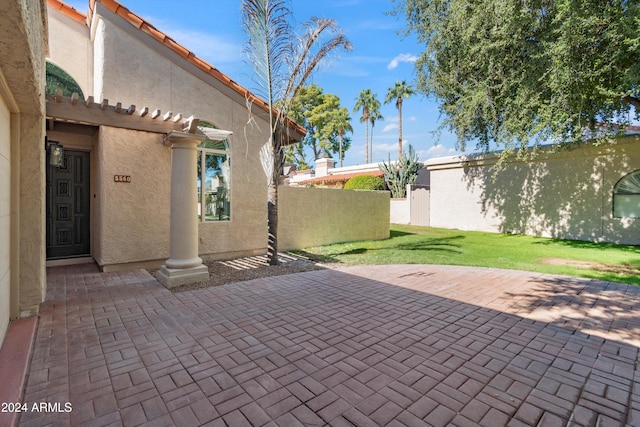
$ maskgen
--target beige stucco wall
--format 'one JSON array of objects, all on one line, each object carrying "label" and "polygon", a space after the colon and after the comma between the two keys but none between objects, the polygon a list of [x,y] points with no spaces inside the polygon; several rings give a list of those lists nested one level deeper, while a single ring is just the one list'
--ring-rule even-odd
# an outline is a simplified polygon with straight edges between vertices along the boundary
[{"label": "beige stucco wall", "polygon": [[230,106],[232,99],[220,91],[225,85],[180,57],[168,48],[146,34],[134,28],[128,23],[122,23],[122,18],[114,15],[99,4],[97,11],[105,14],[107,20],[98,15],[96,20],[94,67],[95,77],[101,77],[100,88],[96,82],[95,91],[96,99],[108,98],[111,103],[120,102],[124,105],[134,104],[139,108],[146,106],[153,110],[160,109],[163,114],[169,111],[197,117],[211,122],[221,129],[230,130],[237,124],[234,115],[241,113],[240,127],[235,133],[244,127],[247,117],[244,98],[240,97],[234,100],[243,107],[240,111]]},{"label": "beige stucco wall", "polygon": [[44,244],[45,240],[44,225],[45,188],[44,183],[44,97],[44,55],[46,48],[46,23],[44,2],[28,2],[12,0],[0,2],[0,97],[2,101],[0,124],[0,170],[0,246],[0,343],[4,337],[7,321],[36,314],[40,303],[43,299],[45,287]]},{"label": "beige stucco wall", "polygon": [[244,134],[244,128],[247,112],[243,105],[229,102],[230,128],[235,132],[230,141],[231,147],[231,220],[227,222],[207,222],[199,224],[199,253],[206,257],[213,257],[217,254],[227,253],[231,255],[247,255],[264,252],[267,244],[267,211],[266,178],[259,161],[259,147],[265,142],[250,129]]},{"label": "beige stucco wall", "polygon": [[614,218],[612,213],[613,187],[620,178],[640,168],[640,141],[637,137],[620,139],[615,143],[597,147],[588,145],[572,150],[552,154],[544,152],[530,162],[511,160],[494,177],[491,168],[496,159],[487,156],[434,159],[426,162],[431,174],[430,224],[434,227],[526,234],[539,236],[634,244],[640,244],[640,220],[631,218]]},{"label": "beige stucco wall", "polygon": [[49,34],[49,51],[47,58],[68,73],[78,84],[86,97],[93,94],[93,45],[90,39],[89,28],[83,23],[78,22],[56,10],[47,7]]},{"label": "beige stucco wall", "polygon": [[[107,98],[112,102],[122,102],[124,106],[133,103],[140,109],[144,106],[166,112],[171,111],[175,114],[193,115],[234,133],[230,139],[231,153],[231,220],[226,222],[209,222],[199,224],[199,252],[204,259],[265,252],[267,239],[266,224],[266,180],[259,161],[259,149],[266,141],[266,123],[255,115],[251,124],[244,99],[228,93],[228,89],[218,89],[220,82],[180,58],[155,40],[139,41],[140,36],[148,37],[133,28],[127,23],[121,27],[106,19],[98,18],[96,25],[95,66],[96,83],[101,75],[101,82],[95,84],[96,96]],[[102,247],[102,260],[115,260],[116,256],[105,253],[110,248]],[[117,23],[119,19],[103,8],[98,11]],[[168,255],[168,243],[161,247],[167,250],[157,259],[166,259]],[[164,231],[169,232],[167,216]],[[170,178],[169,169],[165,169],[166,179]],[[169,192],[169,180],[164,188]]]},{"label": "beige stucco wall", "polygon": [[20,114],[20,204],[19,208],[20,222],[20,303],[19,314],[21,318],[37,314],[40,304],[44,299],[46,288],[45,250],[46,246],[45,207],[46,194],[45,185],[45,157],[44,144],[45,126],[43,116]]},{"label": "beige stucco wall", "polygon": [[11,140],[10,111],[2,96],[0,96],[0,346],[9,323],[10,315],[10,299],[11,273],[10,269],[11,251],[10,244],[11,240]]},{"label": "beige stucco wall", "polygon": [[365,191],[319,188],[279,187],[278,200],[279,223],[278,232],[278,240],[279,250],[299,249],[340,242],[389,238],[389,228],[390,208],[389,193],[380,191]]},{"label": "beige stucco wall", "polygon": [[[162,144],[163,135],[101,126],[95,149],[97,156],[95,175],[97,181],[96,186],[93,221],[94,257],[103,268],[115,264],[164,259],[168,257],[169,237],[170,169],[170,149]],[[114,182],[114,175],[127,175],[131,177],[131,183]]]}]

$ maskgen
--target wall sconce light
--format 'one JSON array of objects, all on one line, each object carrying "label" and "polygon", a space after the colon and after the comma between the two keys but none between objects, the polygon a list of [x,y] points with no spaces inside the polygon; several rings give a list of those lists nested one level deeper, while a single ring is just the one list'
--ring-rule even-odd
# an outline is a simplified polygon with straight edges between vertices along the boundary
[{"label": "wall sconce light", "polygon": [[51,141],[45,140],[46,147],[49,151],[49,164],[53,166],[59,167],[63,166],[64,153],[64,149],[62,145],[55,141]]}]

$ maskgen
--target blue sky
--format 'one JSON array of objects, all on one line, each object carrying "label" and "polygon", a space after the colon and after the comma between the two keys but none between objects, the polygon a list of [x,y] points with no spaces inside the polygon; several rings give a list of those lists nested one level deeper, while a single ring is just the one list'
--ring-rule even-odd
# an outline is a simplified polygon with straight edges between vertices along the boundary
[{"label": "blue sky", "polygon": [[[398,34],[404,27],[403,16],[396,17],[385,14],[395,6],[391,0],[324,0],[320,1],[292,0],[291,7],[295,20],[302,24],[314,16],[332,18],[336,20],[354,47],[353,51],[332,56],[313,76],[313,81],[322,87],[326,93],[336,94],[351,114],[354,131],[350,136],[353,143],[344,160],[345,166],[365,163],[365,125],[359,122],[360,113],[352,113],[356,98],[362,89],[371,89],[382,103],[389,87],[393,86],[397,79],[413,83],[415,76],[413,62],[423,49],[414,36],[405,37]],[[251,77],[252,69],[247,64],[243,52],[246,38],[241,23],[240,0],[188,0],[181,2],[162,0],[121,0],[122,4],[250,90],[259,91]],[[411,144],[417,151],[421,160],[455,154],[453,136],[445,131],[438,139],[432,134],[438,127],[439,114],[437,103],[418,93],[403,103],[403,145]],[[373,161],[382,161],[397,158],[398,118],[394,103],[383,104],[381,110],[384,120],[377,122],[373,132]],[[75,0],[66,2],[84,14],[87,10],[88,0]]]}]

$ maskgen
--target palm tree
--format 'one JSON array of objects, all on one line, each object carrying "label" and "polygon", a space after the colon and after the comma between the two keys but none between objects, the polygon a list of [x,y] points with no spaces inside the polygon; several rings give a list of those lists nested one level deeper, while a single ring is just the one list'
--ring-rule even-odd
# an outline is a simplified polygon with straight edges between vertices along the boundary
[{"label": "palm tree", "polygon": [[402,155],[402,109],[403,99],[408,98],[415,93],[412,86],[408,85],[404,79],[402,82],[396,81],[395,85],[389,89],[384,101],[385,104],[395,100],[395,104],[398,110],[399,141],[398,142],[398,159],[400,159]]},{"label": "palm tree", "polygon": [[369,163],[369,129],[370,109],[371,105],[374,100],[376,95],[373,94],[370,89],[362,90],[356,99],[356,103],[353,110],[354,113],[362,109],[362,114],[360,118],[360,122],[364,122],[366,126],[365,147],[366,163]]},{"label": "palm tree", "polygon": [[[293,31],[290,24],[292,16],[288,0],[243,0],[241,5],[243,25],[248,38],[245,52],[255,72],[254,79],[262,90],[268,104],[269,120],[269,139],[260,152],[261,162],[267,178],[268,236],[267,255],[270,265],[278,265],[277,240],[278,217],[277,200],[277,183],[282,171],[284,160],[282,147],[286,144],[287,116],[291,101],[305,83],[321,60],[336,48],[341,47],[345,50],[351,50],[351,44],[337,27],[334,20],[323,18],[314,18],[306,24],[304,32],[300,35]],[[329,38],[323,37],[330,32]]]},{"label": "palm tree", "polygon": [[339,140],[339,153],[340,167],[342,167],[343,157],[343,136],[345,132],[353,132],[353,129],[351,125],[351,119],[348,110],[345,108],[339,108],[335,113],[332,122],[332,124],[335,128],[338,134]]},{"label": "palm tree", "polygon": [[385,119],[379,111],[380,107],[380,103],[375,97],[371,105],[369,113],[369,119],[371,126],[371,131],[369,136],[370,140],[369,147],[370,150],[369,155],[370,162],[373,163],[373,129],[376,121]]}]

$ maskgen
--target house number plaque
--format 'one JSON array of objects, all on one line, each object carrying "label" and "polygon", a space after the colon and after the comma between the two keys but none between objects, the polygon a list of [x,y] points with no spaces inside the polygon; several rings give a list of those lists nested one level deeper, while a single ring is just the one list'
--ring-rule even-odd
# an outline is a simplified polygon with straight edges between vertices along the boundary
[{"label": "house number plaque", "polygon": [[131,176],[127,175],[114,175],[114,180],[115,182],[130,183],[131,181]]}]

